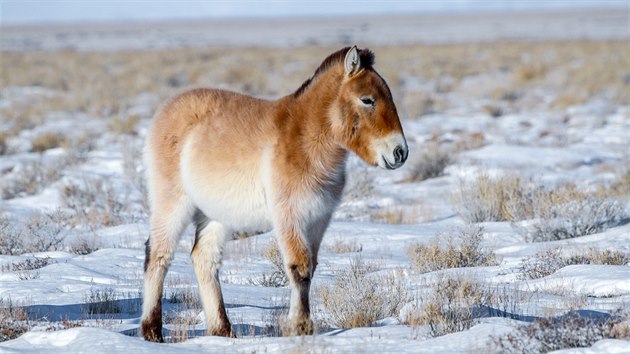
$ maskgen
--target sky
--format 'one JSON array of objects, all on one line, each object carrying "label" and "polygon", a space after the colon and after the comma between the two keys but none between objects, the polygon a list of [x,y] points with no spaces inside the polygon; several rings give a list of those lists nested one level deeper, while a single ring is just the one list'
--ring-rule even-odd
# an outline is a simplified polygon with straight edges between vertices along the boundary
[{"label": "sky", "polygon": [[179,1],[167,0],[0,0],[0,23],[5,25],[24,24],[102,21],[134,21],[221,18],[311,16],[399,14],[437,12],[503,10],[517,10],[537,8],[568,8],[598,6],[611,6],[628,7],[629,0],[439,0],[406,0],[400,1],[366,0],[279,0],[265,1],[243,0],[183,0]]}]

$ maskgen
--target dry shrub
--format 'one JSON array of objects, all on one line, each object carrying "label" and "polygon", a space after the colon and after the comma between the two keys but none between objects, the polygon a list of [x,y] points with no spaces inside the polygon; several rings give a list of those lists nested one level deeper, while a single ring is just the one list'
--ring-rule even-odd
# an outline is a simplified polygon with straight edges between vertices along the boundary
[{"label": "dry shrub", "polygon": [[480,314],[478,309],[489,303],[492,295],[485,286],[479,283],[461,278],[453,277],[440,277],[431,287],[431,295],[423,301],[422,315],[414,320],[419,324],[429,326],[429,333],[433,336],[440,336],[450,333],[459,332],[471,328]]},{"label": "dry shrub", "polygon": [[60,191],[63,199],[64,206],[75,211],[79,222],[88,224],[90,226],[114,226],[124,222],[124,217],[125,205],[116,193],[111,184],[105,182],[101,179],[93,177],[90,178],[86,177],[80,181],[71,182],[63,186]]},{"label": "dry shrub", "polygon": [[196,309],[200,308],[200,299],[198,290],[191,286],[191,280],[187,278],[182,278],[178,276],[176,277],[168,277],[166,281],[166,287],[169,291],[168,299],[169,303],[178,304],[186,309]]},{"label": "dry shrub", "polygon": [[66,236],[65,231],[69,228],[68,220],[68,216],[60,210],[46,213],[36,213],[27,218],[23,224],[18,225],[14,225],[5,217],[0,217],[0,254],[17,255],[27,253],[41,252],[61,250],[63,247],[63,242]]},{"label": "dry shrub", "polygon": [[[486,251],[481,248],[481,244],[483,233],[483,228],[475,225],[469,225],[459,230],[459,236],[460,242],[456,244],[455,235],[438,236],[430,241],[428,245],[420,244],[416,244],[411,246],[408,251],[409,257],[415,270],[421,273],[425,273],[442,269],[466,267],[489,266],[498,264],[496,257],[493,252]],[[442,246],[440,242],[440,238],[446,238],[446,246]]]},{"label": "dry shrub", "polygon": [[6,176],[0,181],[1,195],[2,199],[10,199],[18,197],[22,197],[35,194],[41,191],[47,186],[60,178],[63,164],[44,164],[40,158],[33,161],[18,165],[11,174]]},{"label": "dry shrub", "polygon": [[517,83],[526,83],[535,80],[543,78],[547,71],[547,70],[543,65],[539,64],[535,65],[536,64],[529,64],[527,65],[522,65],[518,67],[514,70],[515,79]]},{"label": "dry shrub", "polygon": [[573,255],[563,255],[561,248],[552,248],[538,252],[532,256],[525,257],[522,261],[520,268],[520,274],[523,279],[536,279],[545,277],[568,265],[587,264],[616,265],[627,265],[630,261],[630,254],[615,250],[600,250],[596,248],[590,248],[587,252]]},{"label": "dry shrub", "polygon": [[196,328],[204,323],[198,318],[199,311],[195,310],[187,310],[185,311],[169,313],[165,316],[164,321],[165,325],[167,325],[169,329],[169,334],[167,338],[165,338],[166,342],[173,343],[179,343],[184,342],[188,339],[194,337]]},{"label": "dry shrub", "polygon": [[114,314],[124,312],[119,302],[119,297],[112,287],[103,289],[95,288],[90,288],[89,292],[85,294],[83,299],[84,303],[83,312],[91,316],[95,314]]},{"label": "dry shrub", "polygon": [[423,116],[433,114],[445,110],[446,102],[444,99],[440,98],[436,94],[429,92],[402,91],[402,96],[400,100],[400,107],[404,117],[412,119],[420,118]]},{"label": "dry shrub", "polygon": [[129,292],[125,293],[117,292],[112,287],[100,288],[91,287],[89,291],[83,297],[84,304],[82,304],[83,315],[89,318],[94,315],[107,314],[130,313],[137,313],[141,308],[141,301],[142,295],[140,291],[136,294]]},{"label": "dry shrub", "polygon": [[425,148],[420,155],[419,159],[415,160],[410,167],[410,175],[404,182],[419,182],[428,179],[442,176],[446,167],[453,162],[450,154],[447,151],[436,144],[431,144]]},{"label": "dry shrub", "polygon": [[255,285],[269,287],[282,287],[289,284],[289,279],[285,270],[282,257],[276,241],[271,241],[264,251],[263,257],[271,262],[275,269],[272,273],[269,274],[263,273],[261,279],[250,279],[250,284]]},{"label": "dry shrub", "polygon": [[420,205],[389,206],[382,208],[375,212],[370,213],[370,221],[375,222],[390,224],[415,224],[430,221],[433,217],[433,211],[429,205],[420,204]]},{"label": "dry shrub", "polygon": [[[602,190],[602,194],[606,194],[612,197],[626,197],[630,196],[630,167],[614,179],[611,184]],[[630,162],[626,161],[626,166],[630,165]]]},{"label": "dry shrub", "polygon": [[122,153],[123,157],[123,170],[124,176],[127,181],[140,195],[140,204],[143,210],[145,211],[150,209],[148,198],[148,192],[145,175],[145,169],[142,160],[142,145],[135,141],[130,139],[124,144]]},{"label": "dry shrub", "polygon": [[102,245],[97,239],[94,235],[84,235],[75,238],[68,246],[68,252],[80,255],[86,255],[94,252],[102,248]]},{"label": "dry shrub", "polygon": [[627,265],[630,261],[630,254],[615,250],[604,249],[603,251],[596,248],[591,248],[584,254],[571,255],[567,260],[568,264],[588,264],[611,265]]},{"label": "dry shrub", "polygon": [[4,132],[0,132],[0,155],[3,155],[7,153],[8,152],[8,148],[6,140],[10,136],[8,133]]},{"label": "dry shrub", "polygon": [[517,176],[507,175],[495,177],[491,177],[487,174],[481,172],[475,180],[468,182],[461,180],[458,190],[452,196],[452,201],[457,212],[466,220],[470,222],[501,221],[509,221],[525,219],[533,215],[533,207],[534,189],[531,183]]},{"label": "dry shrub", "polygon": [[548,191],[543,190],[535,195],[535,209],[534,216],[538,219],[528,228],[516,228],[528,239],[535,242],[567,239],[597,233],[626,222],[627,217],[624,205],[618,200],[580,190],[574,185],[569,184],[561,186],[555,189]]},{"label": "dry shrub", "polygon": [[2,342],[17,338],[29,330],[28,319],[28,315],[22,306],[15,306],[11,300],[12,299],[5,300],[0,297],[0,342]]},{"label": "dry shrub", "polygon": [[49,149],[56,148],[67,144],[67,139],[63,134],[56,132],[50,132],[36,136],[38,137],[33,138],[31,142],[32,146],[31,150],[34,152],[41,152],[45,151]]},{"label": "dry shrub", "polygon": [[407,302],[409,298],[401,272],[391,273],[387,275],[370,275],[375,268],[358,257],[351,260],[350,269],[335,271],[335,282],[331,285],[322,288],[321,292],[322,302],[331,317],[327,320],[331,325],[342,328],[350,328],[371,326],[378,320],[392,316],[397,316],[402,306]]},{"label": "dry shrub", "polygon": [[454,147],[456,151],[469,150],[476,149],[480,148],[486,144],[486,140],[485,135],[481,132],[464,132],[460,141],[456,142]]},{"label": "dry shrub", "polygon": [[137,135],[136,127],[141,118],[137,115],[131,115],[124,118],[119,116],[112,119],[109,126],[110,130],[116,133],[121,134]]},{"label": "dry shrub", "polygon": [[370,220],[374,222],[379,222],[389,224],[402,224],[407,223],[405,219],[405,209],[400,207],[385,207],[387,208],[381,209],[377,212],[370,214]]},{"label": "dry shrub", "polygon": [[491,345],[496,350],[502,353],[514,353],[535,354],[570,348],[583,348],[590,347],[596,342],[603,339],[620,339],[625,340],[629,338],[628,325],[628,315],[619,310],[609,316],[601,318],[593,317],[585,317],[575,312],[556,318],[543,318],[535,320],[530,324],[518,326],[515,331],[502,336],[491,338]]},{"label": "dry shrub", "polygon": [[551,189],[539,186],[530,180],[524,180],[517,176],[504,175],[492,178],[485,174],[480,174],[477,179],[467,183],[461,180],[459,188],[452,196],[452,201],[456,210],[466,220],[472,222],[499,221],[515,221],[534,219],[528,226],[515,225],[517,231],[531,241],[547,241],[571,238],[597,233],[614,226],[627,222],[626,209],[620,201],[598,192],[583,191],[573,184],[562,184]]},{"label": "dry shrub", "polygon": [[40,274],[36,270],[40,269],[52,263],[56,263],[56,261],[52,261],[50,257],[46,257],[40,258],[32,257],[18,262],[5,265],[0,267],[0,271],[5,272],[16,272],[20,280],[38,279]]},{"label": "dry shrub", "polygon": [[520,274],[522,278],[529,279],[536,279],[545,277],[554,273],[566,265],[565,261],[561,255],[561,248],[553,248],[547,250],[541,251],[532,256],[525,257],[522,261],[520,268]]},{"label": "dry shrub", "polygon": [[19,230],[16,226],[12,224],[8,217],[0,214],[0,254],[5,255],[5,254],[12,255],[17,254],[21,252],[22,244],[22,240],[19,236]]},{"label": "dry shrub", "polygon": [[362,251],[363,246],[355,240],[344,241],[339,239],[333,242],[329,247],[330,251],[334,253],[340,254],[345,253],[356,253]]}]

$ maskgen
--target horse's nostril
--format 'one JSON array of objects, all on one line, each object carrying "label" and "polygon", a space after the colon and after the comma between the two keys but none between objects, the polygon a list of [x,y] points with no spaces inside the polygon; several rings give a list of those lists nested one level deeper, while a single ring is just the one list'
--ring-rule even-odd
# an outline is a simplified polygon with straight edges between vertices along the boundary
[{"label": "horse's nostril", "polygon": [[404,162],[405,155],[402,147],[399,144],[394,150],[394,152],[393,152],[396,163],[399,163]]}]

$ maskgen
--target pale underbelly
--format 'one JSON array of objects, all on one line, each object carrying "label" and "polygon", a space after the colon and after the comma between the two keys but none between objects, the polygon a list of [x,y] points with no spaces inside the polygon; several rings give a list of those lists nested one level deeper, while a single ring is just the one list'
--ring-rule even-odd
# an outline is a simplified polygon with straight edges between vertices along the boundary
[{"label": "pale underbelly", "polygon": [[221,189],[215,189],[202,186],[198,186],[189,192],[189,194],[195,206],[205,214],[209,219],[220,223],[229,230],[253,232],[270,230],[272,226],[263,189],[259,186],[241,186],[225,186]]}]

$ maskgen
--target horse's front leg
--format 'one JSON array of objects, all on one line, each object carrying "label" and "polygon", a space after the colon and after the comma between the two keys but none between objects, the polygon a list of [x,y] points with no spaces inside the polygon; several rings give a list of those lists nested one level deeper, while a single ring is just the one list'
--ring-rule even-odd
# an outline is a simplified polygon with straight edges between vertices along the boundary
[{"label": "horse's front leg", "polygon": [[313,333],[313,323],[310,317],[310,313],[309,294],[311,281],[314,269],[312,258],[312,251],[308,242],[297,227],[286,226],[276,228],[277,237],[280,250],[283,256],[285,269],[289,278],[291,289],[290,308],[286,325],[283,331],[285,335],[309,335]]}]

